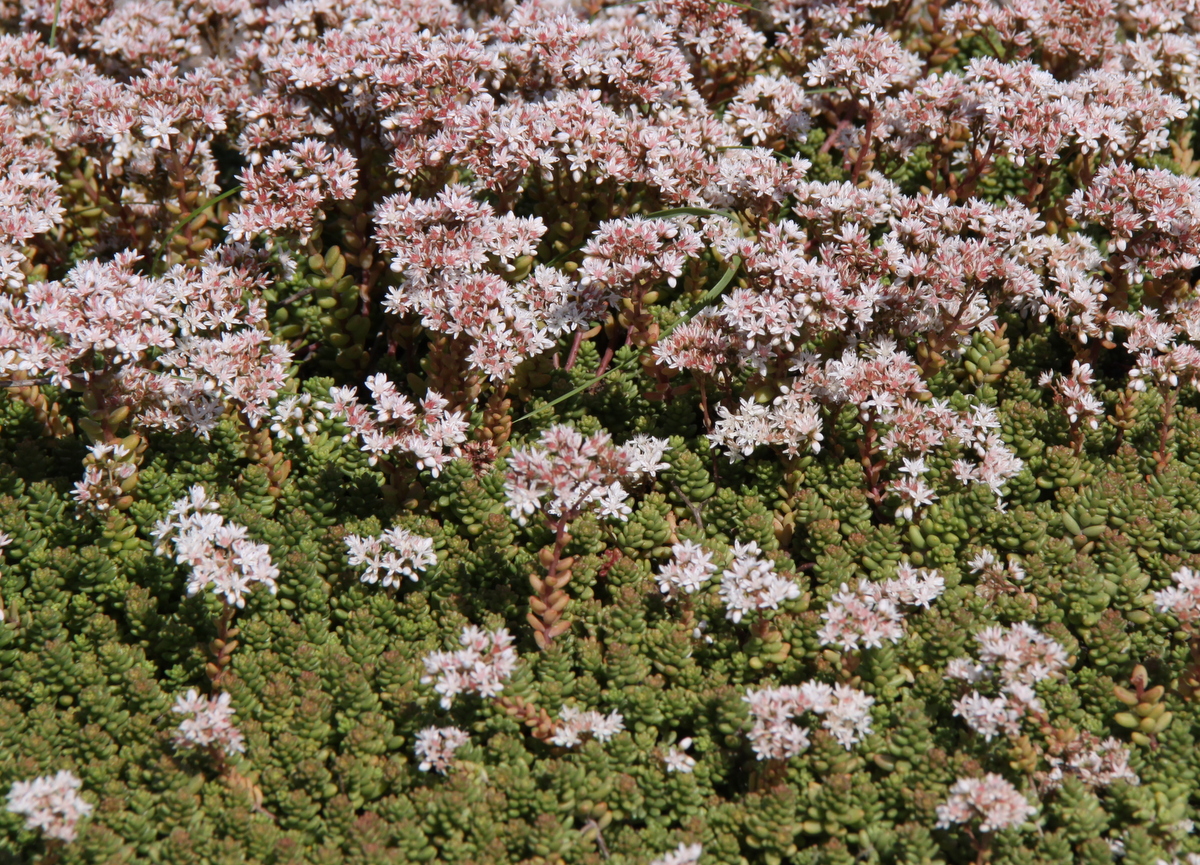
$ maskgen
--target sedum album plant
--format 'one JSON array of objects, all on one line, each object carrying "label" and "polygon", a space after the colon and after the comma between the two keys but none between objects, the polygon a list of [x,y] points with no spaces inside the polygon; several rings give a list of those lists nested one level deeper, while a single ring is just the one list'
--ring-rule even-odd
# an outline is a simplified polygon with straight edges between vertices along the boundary
[{"label": "sedum album plant", "polygon": [[1200,105],[1200,15],[1182,0],[752,0],[58,0],[0,3],[0,699],[0,863],[596,865],[1151,865],[1200,862],[1200,162],[1193,148]]}]

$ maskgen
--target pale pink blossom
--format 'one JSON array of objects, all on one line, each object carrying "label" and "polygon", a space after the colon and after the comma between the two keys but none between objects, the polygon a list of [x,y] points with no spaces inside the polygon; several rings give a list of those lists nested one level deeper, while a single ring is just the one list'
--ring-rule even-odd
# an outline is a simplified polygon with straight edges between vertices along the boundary
[{"label": "pale pink blossom", "polygon": [[458,749],[470,741],[470,735],[465,731],[456,727],[439,727],[431,726],[423,729],[417,733],[414,751],[420,761],[418,767],[420,771],[435,771],[441,774],[446,774],[452,764],[454,756]]},{"label": "pale pink blossom", "polygon": [[672,560],[660,569],[658,578],[659,587],[663,594],[672,595],[680,591],[689,594],[695,593],[715,574],[717,567],[712,561],[712,554],[696,543],[686,540],[672,546]]},{"label": "pale pink blossom", "polygon": [[743,543],[735,543],[733,550],[733,561],[721,576],[720,596],[727,609],[726,617],[735,622],[740,622],[745,615],[754,611],[778,609],[781,603],[800,596],[800,587],[792,580],[776,572],[774,563],[760,558],[762,552],[754,540]]},{"label": "pale pink blossom", "polygon": [[1097,429],[1099,425],[1098,419],[1104,415],[1105,406],[1090,390],[1096,380],[1089,364],[1073,361],[1071,374],[1067,376],[1046,371],[1039,379],[1039,384],[1052,390],[1055,402],[1064,409],[1073,428],[1085,423],[1093,429]]},{"label": "pale pink blossom", "polygon": [[808,730],[795,724],[792,719],[809,711],[822,718],[822,725],[847,750],[871,733],[870,709],[874,702],[872,698],[843,683],[833,686],[811,681],[803,685],[749,690],[743,699],[749,704],[753,726],[748,734],[753,748],[759,759],[787,759],[803,752],[810,744]]},{"label": "pale pink blossom", "polygon": [[399,586],[405,577],[414,582],[419,580],[418,574],[437,562],[433,539],[421,536],[401,527],[393,527],[377,537],[347,536],[345,542],[349,552],[348,558],[352,567],[364,569],[360,577],[362,582],[372,584],[382,581],[384,588]]},{"label": "pale pink blossom", "polygon": [[1174,585],[1154,593],[1155,607],[1158,612],[1171,615],[1180,622],[1190,626],[1200,618],[1200,573],[1188,567],[1181,567],[1171,575]]},{"label": "pale pink blossom", "polygon": [[368,453],[371,465],[397,452],[412,459],[417,468],[428,469],[436,478],[444,466],[461,454],[461,445],[466,441],[469,424],[461,412],[446,411],[450,403],[439,394],[430,390],[422,400],[415,402],[399,392],[386,375],[380,373],[368,376],[366,384],[374,399],[374,411],[360,403],[357,391],[351,387],[335,387],[330,390],[330,400],[317,406],[332,417],[343,419],[351,431],[345,439],[356,438],[362,442],[361,449]]},{"label": "pale pink blossom", "polygon": [[1140,779],[1129,764],[1131,754],[1129,746],[1112,737],[1102,740],[1086,732],[1079,740],[1071,744],[1063,756],[1052,755],[1047,759],[1051,767],[1050,771],[1039,777],[1039,784],[1046,789],[1056,789],[1067,778],[1075,777],[1088,787],[1095,789],[1121,782],[1134,786],[1140,784]]},{"label": "pale pink blossom", "polygon": [[1024,707],[1006,695],[994,698],[988,698],[976,692],[972,692],[954,702],[954,716],[963,718],[971,729],[983,736],[989,742],[1000,733],[1013,738],[1019,734],[1019,722],[1024,713]]},{"label": "pale pink blossom", "polygon": [[456,696],[462,693],[476,693],[486,697],[494,697],[502,691],[505,683],[515,670],[517,658],[511,634],[504,628],[489,632],[474,626],[466,626],[460,636],[461,649],[453,652],[435,651],[424,658],[426,674],[420,681],[425,684],[433,684],[436,692],[441,695],[440,702],[443,708],[450,708]]},{"label": "pale pink blossom", "polygon": [[571,519],[595,507],[604,515],[625,519],[631,511],[625,501],[628,496],[620,482],[631,473],[632,457],[628,449],[613,446],[607,433],[599,432],[586,438],[572,428],[558,425],[544,432],[537,444],[524,448],[515,448],[509,456],[505,487],[510,513],[523,526],[532,515],[541,510],[553,517]]},{"label": "pale pink blossom", "polygon": [[234,710],[231,704],[231,696],[227,693],[209,697],[200,696],[195,689],[190,689],[187,694],[178,697],[172,711],[187,717],[180,723],[174,734],[174,742],[177,748],[208,748],[220,750],[225,756],[245,752],[245,742],[242,734],[233,723]]},{"label": "pale pink blossom", "polygon": [[999,695],[990,698],[974,690],[955,701],[954,713],[988,741],[1000,734],[1012,737],[1019,735],[1019,723],[1027,714],[1042,715],[1045,709],[1032,687],[1038,683],[1058,676],[1069,661],[1064,647],[1027,623],[1019,623],[1006,629],[998,626],[988,627],[975,636],[980,645],[980,663],[976,664],[965,658],[955,659],[947,665],[946,676],[977,684],[996,679],[999,684]]},{"label": "pale pink blossom", "polygon": [[41,776],[29,781],[18,781],[13,784],[7,796],[7,810],[25,818],[25,827],[30,830],[40,830],[47,838],[70,842],[76,840],[79,821],[87,817],[95,807],[83,799],[78,792],[83,783],[71,771],[61,770],[54,776]]},{"label": "pale pink blossom", "polygon": [[978,829],[983,832],[992,832],[1018,826],[1037,812],[1037,808],[1029,803],[1014,786],[1001,776],[990,773],[983,778],[961,778],[952,786],[948,800],[937,808],[938,828],[948,828],[956,824],[978,824]]},{"label": "pale pink blossom", "polygon": [[855,651],[860,648],[877,648],[885,642],[898,643],[904,636],[904,618],[899,605],[928,607],[944,590],[945,584],[938,572],[915,568],[905,563],[898,568],[897,577],[882,584],[860,579],[855,590],[844,583],[833,596],[822,616],[826,624],[818,631],[818,638],[822,645],[835,645],[846,651]]},{"label": "pale pink blossom", "polygon": [[622,715],[615,711],[605,715],[597,711],[591,710],[584,711],[572,706],[562,706],[559,713],[559,718],[554,734],[550,740],[555,745],[568,748],[575,747],[581,743],[583,735],[588,735],[600,742],[608,742],[611,738],[624,729],[624,720]]},{"label": "pale pink blossom", "polygon": [[393,314],[418,313],[425,328],[468,341],[472,366],[496,381],[505,381],[520,361],[544,352],[554,344],[553,338],[581,327],[608,305],[605,298],[554,268],[539,266],[518,282],[506,277],[515,270],[519,259],[533,257],[545,228],[539,218],[518,218],[510,213],[498,217],[491,205],[475,199],[464,185],[443,188],[434,200],[421,200],[405,192],[384,200],[377,213],[379,229],[376,235],[381,248],[392,255],[391,269],[404,276],[401,285],[389,291],[384,307]]}]

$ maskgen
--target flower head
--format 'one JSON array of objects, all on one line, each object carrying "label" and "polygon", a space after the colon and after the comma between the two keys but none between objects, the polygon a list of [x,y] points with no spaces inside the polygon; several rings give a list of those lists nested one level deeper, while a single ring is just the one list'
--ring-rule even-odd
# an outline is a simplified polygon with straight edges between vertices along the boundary
[{"label": "flower head", "polygon": [[83,783],[71,772],[63,770],[52,776],[41,776],[29,781],[15,782],[9,792],[7,809],[11,812],[25,817],[26,829],[41,830],[47,838],[70,842],[76,840],[78,822],[92,813],[93,807],[77,793]]},{"label": "flower head", "polygon": [[373,584],[381,581],[385,588],[399,585],[405,577],[414,582],[418,581],[418,574],[437,562],[433,539],[421,536],[401,527],[396,527],[386,531],[379,537],[346,536],[345,543],[349,552],[348,558],[352,566],[365,568],[360,578],[362,582]]},{"label": "flower head", "polygon": [[447,774],[457,750],[471,740],[467,732],[456,727],[448,727],[442,728],[431,726],[423,729],[417,734],[417,740],[413,749],[420,762],[418,768],[426,772],[432,770],[442,774]]},{"label": "flower head", "polygon": [[505,682],[515,669],[518,654],[512,645],[512,637],[505,628],[489,632],[473,626],[466,626],[459,639],[463,649],[452,652],[434,651],[423,660],[427,673],[421,680],[423,684],[433,683],[435,691],[441,695],[440,703],[445,708],[450,708],[459,693],[477,693],[485,697],[493,697],[503,690]]},{"label": "flower head", "polygon": [[242,734],[233,724],[233,711],[230,694],[224,693],[209,697],[201,697],[195,689],[190,689],[186,695],[178,697],[172,711],[178,714],[189,716],[182,721],[176,731],[174,741],[177,748],[215,748],[227,755],[244,752],[245,746]]},{"label": "flower head", "polygon": [[961,778],[952,786],[948,800],[937,808],[938,828],[947,828],[953,825],[976,823],[981,832],[992,832],[1017,826],[1036,813],[1037,809],[1028,802],[1009,782],[999,775],[989,773],[983,778]]},{"label": "flower head", "polygon": [[269,546],[248,540],[246,528],[235,523],[227,523],[221,515],[213,512],[217,505],[209,499],[203,487],[197,484],[186,497],[175,502],[168,517],[157,524],[155,530],[160,552],[166,552],[169,543],[174,549],[176,563],[190,565],[192,572],[187,587],[187,595],[195,595],[210,587],[227,604],[240,608],[245,606],[245,597],[253,583],[262,583],[274,595],[277,590],[278,570],[271,561]]}]

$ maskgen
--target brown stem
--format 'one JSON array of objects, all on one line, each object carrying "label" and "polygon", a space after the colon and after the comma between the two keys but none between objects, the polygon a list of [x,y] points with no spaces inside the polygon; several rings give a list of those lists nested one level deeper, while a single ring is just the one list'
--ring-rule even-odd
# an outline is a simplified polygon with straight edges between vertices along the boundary
[{"label": "brown stem", "polygon": [[544,708],[540,708],[518,696],[501,696],[496,701],[496,705],[508,715],[526,726],[533,737],[542,741],[546,741],[553,737],[556,731],[556,726]]},{"label": "brown stem", "polygon": [[260,465],[266,469],[269,482],[268,494],[276,499],[283,494],[281,486],[290,473],[291,461],[283,459],[283,454],[274,451],[272,437],[268,428],[261,421],[257,427],[251,427],[248,417],[243,413],[239,413],[239,425],[247,459]]},{"label": "brown stem", "polygon": [[840,120],[833,131],[828,136],[821,146],[819,152],[824,154],[829,152],[833,145],[834,141],[841,132],[849,126],[849,120]]},{"label": "brown stem", "polygon": [[868,497],[877,505],[883,498],[880,486],[880,477],[882,470],[882,464],[876,462],[874,458],[878,436],[878,432],[875,426],[873,414],[869,414],[863,423],[864,427],[864,433],[859,439],[860,461],[863,467],[866,483],[868,487]]},{"label": "brown stem", "polygon": [[713,428],[713,424],[710,416],[707,389],[707,381],[702,375],[699,380],[700,394],[700,403],[706,431],[711,432]]},{"label": "brown stem", "polygon": [[585,332],[581,327],[575,333],[573,341],[564,365],[564,369],[568,371],[572,369],[577,360],[577,356],[583,341]]},{"label": "brown stem", "polygon": [[230,626],[237,608],[227,602],[223,602],[223,610],[217,621],[217,638],[210,643],[209,649],[214,660],[205,665],[214,690],[218,687],[224,676],[231,661],[232,654],[238,644],[235,638],[240,631],[236,628]]},{"label": "brown stem", "polygon": [[869,110],[864,131],[864,138],[856,157],[852,172],[851,179],[852,184],[857,185],[862,166],[867,152],[870,148],[872,141],[874,128],[875,114],[874,110]]},{"label": "brown stem", "polygon": [[546,650],[555,638],[569,631],[570,623],[561,616],[571,600],[565,589],[571,578],[571,569],[574,557],[564,557],[563,552],[570,539],[568,530],[569,516],[565,514],[558,518],[555,524],[555,541],[552,547],[544,548],[539,554],[539,558],[546,571],[544,579],[534,574],[528,579],[535,594],[529,597],[530,610],[526,618],[534,630],[535,640],[540,649]]},{"label": "brown stem", "polygon": [[969,835],[976,853],[975,865],[985,865],[990,859],[990,854],[991,840],[990,833],[983,833],[978,837],[972,832],[968,831]]},{"label": "brown stem", "polygon": [[597,378],[603,376],[607,370],[615,353],[611,342],[603,354],[598,368],[596,374]]},{"label": "brown stem", "polygon": [[1163,393],[1163,416],[1160,428],[1159,443],[1159,449],[1156,455],[1156,474],[1160,474],[1167,466],[1169,462],[1168,445],[1172,430],[1174,409],[1178,398],[1178,391],[1174,388],[1170,388]]}]

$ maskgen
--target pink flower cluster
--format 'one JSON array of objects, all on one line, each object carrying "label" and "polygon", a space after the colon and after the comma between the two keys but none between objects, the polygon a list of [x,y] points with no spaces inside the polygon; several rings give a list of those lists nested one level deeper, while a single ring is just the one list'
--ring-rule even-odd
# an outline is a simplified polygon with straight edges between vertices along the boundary
[{"label": "pink flower cluster", "polygon": [[970,727],[989,741],[1001,733],[1011,737],[1019,734],[1019,722],[1028,713],[1042,714],[1045,709],[1032,688],[1036,683],[1055,677],[1067,666],[1069,658],[1062,646],[1027,623],[1019,623],[1007,629],[997,626],[989,627],[975,636],[981,647],[980,655],[981,665],[964,658],[952,660],[947,667],[946,677],[977,683],[997,677],[1000,683],[1000,695],[990,698],[973,690],[955,702],[955,715],[964,719]]},{"label": "pink flower cluster", "polygon": [[29,781],[19,781],[14,783],[7,796],[7,810],[25,818],[26,829],[42,831],[47,838],[70,842],[76,840],[79,821],[87,817],[95,807],[83,799],[78,792],[83,783],[71,772],[63,770],[52,776],[41,776]]},{"label": "pink flower cluster", "polygon": [[749,705],[753,725],[748,735],[758,759],[787,759],[803,752],[810,744],[808,730],[795,724],[792,719],[808,711],[822,717],[822,726],[847,750],[871,733],[870,709],[874,702],[873,698],[847,685],[839,684],[832,686],[817,682],[809,682],[799,686],[786,686],[748,691],[744,699]]},{"label": "pink flower cluster", "polygon": [[1154,593],[1155,607],[1159,612],[1171,615],[1181,623],[1190,626],[1200,618],[1200,573],[1188,567],[1183,567],[1172,573],[1173,586]]},{"label": "pink flower cluster", "polygon": [[905,563],[898,568],[897,578],[881,584],[862,579],[853,591],[844,582],[834,595],[822,617],[826,623],[817,634],[821,644],[838,646],[845,651],[879,647],[885,642],[899,642],[904,636],[903,617],[899,607],[903,604],[927,608],[944,591],[945,582],[937,572],[917,569]]},{"label": "pink flower cluster", "polygon": [[384,308],[396,315],[417,312],[423,325],[433,331],[469,340],[468,363],[499,383],[507,379],[521,360],[543,353],[554,344],[554,338],[585,325],[607,306],[604,296],[578,286],[558,270],[539,266],[526,279],[512,280],[517,260],[532,257],[545,230],[540,219],[497,216],[491,205],[476,201],[467,187],[454,184],[443,189],[433,201],[419,200],[407,192],[386,199],[378,210],[378,244],[392,256],[391,269],[404,275],[403,284],[389,291]]},{"label": "pink flower cluster", "polygon": [[602,516],[625,519],[632,510],[626,503],[628,496],[621,482],[636,467],[642,471],[657,470],[658,463],[649,466],[639,452],[613,445],[607,432],[598,432],[586,437],[571,427],[557,425],[542,433],[538,444],[513,450],[508,459],[509,466],[505,487],[509,509],[514,519],[524,525],[533,514],[542,511],[554,517],[570,520],[593,508]]},{"label": "pink flower cluster", "polygon": [[1051,388],[1055,402],[1063,408],[1072,427],[1075,428],[1085,423],[1095,430],[1099,425],[1098,418],[1103,416],[1105,408],[1103,403],[1092,393],[1091,386],[1096,380],[1089,364],[1073,361],[1071,375],[1056,374],[1048,371],[1042,374],[1039,382],[1042,386]]},{"label": "pink flower cluster", "polygon": [[[789,456],[819,451],[823,437],[822,408],[853,407],[862,422],[871,426],[868,435],[882,453],[929,454],[951,438],[966,444],[976,455],[977,460],[959,459],[954,464],[956,478],[963,484],[984,483],[999,496],[1003,485],[1023,468],[1023,464],[996,432],[1000,423],[992,406],[980,405],[959,413],[942,400],[929,399],[920,367],[889,338],[845,352],[838,359],[823,361],[809,353],[798,354],[791,367],[797,376],[769,406],[744,398],[735,413],[723,405],[718,407],[719,419],[709,437],[714,444],[727,448],[733,457],[747,456],[763,445],[776,446]],[[898,513],[911,520],[914,510],[931,503],[937,496],[920,477],[926,470],[923,460],[908,460],[901,472],[910,476],[893,481],[889,487],[902,499]]]},{"label": "pink flower cluster", "polygon": [[354,387],[335,387],[330,390],[331,402],[319,405],[332,416],[344,419],[354,436],[362,440],[362,450],[370,455],[371,464],[398,451],[413,457],[417,467],[429,469],[435,477],[449,461],[461,455],[460,445],[466,441],[469,424],[461,412],[447,411],[449,403],[438,394],[431,391],[417,404],[399,392],[386,375],[380,373],[368,377],[366,383],[374,401],[374,412],[360,403]]},{"label": "pink flower cluster", "polygon": [[439,727],[431,726],[423,729],[417,733],[414,751],[420,761],[418,767],[420,771],[435,771],[441,774],[446,774],[450,767],[458,749],[470,741],[470,735],[465,731],[456,727]]},{"label": "pink flower cluster", "polygon": [[1062,756],[1049,756],[1051,770],[1038,780],[1043,788],[1052,789],[1060,786],[1063,780],[1072,777],[1078,778],[1083,784],[1091,788],[1106,787],[1118,782],[1137,785],[1141,782],[1136,773],[1129,764],[1131,754],[1128,746],[1114,738],[1101,739],[1086,733],[1068,747],[1067,752]]},{"label": "pink flower cluster", "polygon": [[156,524],[154,532],[160,554],[173,547],[177,564],[189,564],[192,570],[187,587],[187,594],[192,597],[210,587],[228,605],[240,608],[245,606],[245,597],[254,583],[262,583],[273,595],[277,590],[278,569],[272,562],[268,545],[250,541],[245,526],[227,522],[217,511],[217,503],[209,499],[203,485],[192,486],[188,496],[178,500],[172,506],[167,517]]},{"label": "pink flower cluster", "polygon": [[89,449],[89,455],[85,459],[84,477],[74,485],[73,495],[80,504],[89,505],[101,512],[108,510],[136,484],[137,464],[133,461],[134,453],[122,442],[118,441],[111,444],[95,443]]},{"label": "pink flower cluster", "polygon": [[296,234],[302,242],[307,241],[313,230],[315,220],[325,216],[319,208],[327,199],[345,200],[353,197],[358,174],[353,154],[343,148],[333,148],[318,139],[306,139],[291,144],[286,151],[276,150],[258,164],[246,168],[240,177],[245,205],[228,222],[229,237],[236,242],[261,233]]},{"label": "pink flower cluster", "polygon": [[181,722],[174,735],[175,746],[179,748],[193,748],[216,749],[226,755],[245,752],[245,742],[242,734],[233,723],[234,710],[231,704],[231,696],[227,693],[206,697],[200,696],[195,689],[190,689],[185,696],[178,696],[172,711],[178,714],[190,716]]},{"label": "pink flower cluster", "polygon": [[513,674],[518,657],[511,634],[504,628],[489,632],[474,626],[466,626],[459,637],[462,649],[452,652],[435,651],[423,659],[427,674],[420,681],[425,684],[433,683],[435,692],[441,694],[440,703],[443,708],[450,708],[456,696],[462,693],[477,693],[485,697],[494,697],[503,690],[505,681]]},{"label": "pink flower cluster", "polygon": [[633,217],[626,220],[602,222],[583,250],[582,281],[584,285],[601,287],[610,295],[633,296],[639,288],[645,290],[664,280],[673,288],[688,259],[696,256],[702,249],[701,237],[692,227],[672,221]]},{"label": "pink flower cluster", "polygon": [[[955,477],[1000,491],[1023,466],[995,431],[963,431],[961,413],[928,398],[923,379],[1006,313],[1042,317],[1075,345],[1124,339],[1137,358],[1130,384],[1173,387],[1200,372],[1200,304],[1169,297],[1128,310],[1128,285],[1185,277],[1200,259],[1200,180],[1150,166],[1184,126],[1189,108],[1200,104],[1200,62],[1187,3],[1107,4],[962,0],[939,12],[939,34],[990,43],[986,52],[950,69],[905,35],[912,15],[879,26],[880,0],[770,4],[771,40],[743,10],[672,0],[588,16],[554,1],[511,4],[493,14],[427,1],[403,12],[379,3],[288,3],[264,9],[242,0],[184,6],[157,1],[37,3],[12,8],[22,27],[59,27],[58,51],[35,32],[0,37],[0,61],[11,91],[0,111],[0,277],[13,292],[0,299],[0,375],[86,383],[107,410],[129,407],[132,425],[210,432],[228,409],[252,427],[269,418],[300,344],[275,344],[265,328],[261,290],[335,236],[345,241],[350,270],[378,339],[393,351],[396,327],[418,327],[450,342],[469,379],[507,388],[538,358],[614,318],[604,347],[649,346],[662,374],[682,373],[707,393],[721,389],[712,440],[739,456],[769,445],[792,457],[820,450],[833,414],[857,412],[876,456],[920,458],[957,439],[968,446]],[[402,451],[435,473],[466,439],[467,405],[441,406],[435,393],[411,418],[377,419],[342,391],[333,400],[374,458]],[[725,267],[738,259],[737,283],[704,311],[659,341],[647,298],[676,291],[699,264]],[[889,474],[871,492],[891,491],[907,520],[936,499],[930,478]],[[825,183],[792,151],[815,126],[848,180]],[[919,149],[931,163],[928,189],[906,192],[886,174]],[[200,202],[219,194],[223,148],[238,151],[240,194],[220,212]],[[1027,182],[1019,199],[983,200],[979,184],[1017,167]],[[1060,398],[1085,422],[1099,416],[1091,384],[1077,375]],[[157,277],[164,244],[185,213],[197,218],[171,237],[192,263]],[[82,484],[90,502],[106,502],[123,479],[98,466]],[[733,384],[747,373],[770,382],[766,405]],[[1052,165],[1068,174],[1069,197],[1048,179]],[[45,264],[54,278],[29,278]]]},{"label": "pink flower cluster", "polygon": [[381,581],[385,588],[400,585],[404,577],[414,582],[418,581],[418,573],[437,563],[433,539],[421,536],[401,527],[393,527],[377,537],[347,536],[344,541],[349,551],[349,562],[354,568],[362,567],[361,582],[373,584]]},{"label": "pink flower cluster", "polygon": [[983,778],[961,778],[952,786],[949,798],[937,808],[938,828],[948,828],[957,824],[977,824],[979,831],[987,833],[1017,826],[1037,813],[1037,808],[1029,803],[1015,787],[1000,775],[989,773]]},{"label": "pink flower cluster", "polygon": [[48,375],[63,385],[85,386],[108,409],[133,408],[135,423],[169,429],[191,429],[205,438],[231,403],[253,426],[269,413],[269,404],[282,387],[292,354],[283,346],[271,343],[270,335],[256,326],[265,318],[262,302],[245,294],[258,286],[258,277],[246,267],[233,268],[214,258],[200,270],[176,267],[163,278],[148,277],[134,269],[139,257],[127,251],[116,255],[111,262],[85,261],[74,267],[62,282],[32,283],[22,297],[0,296],[0,374],[20,380]]}]

